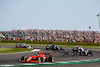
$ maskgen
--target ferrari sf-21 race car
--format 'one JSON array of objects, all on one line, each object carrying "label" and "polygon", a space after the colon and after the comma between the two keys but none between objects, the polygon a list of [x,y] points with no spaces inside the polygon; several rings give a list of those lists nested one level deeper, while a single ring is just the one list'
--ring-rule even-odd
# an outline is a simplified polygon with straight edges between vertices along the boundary
[{"label": "ferrari sf-21 race car", "polygon": [[15,47],[18,48],[22,48],[33,49],[33,47],[29,45],[23,44],[25,43],[17,43]]},{"label": "ferrari sf-21 race car", "polygon": [[25,63],[35,63],[48,62],[54,62],[54,56],[53,58],[52,54],[48,53],[45,53],[41,52],[36,55],[32,55],[34,56],[30,55],[29,57],[24,56],[23,55],[21,59],[18,59],[18,61]]},{"label": "ferrari sf-21 race car", "polygon": [[48,44],[46,48],[46,50],[52,49],[55,50],[65,50],[61,48],[63,47],[59,47],[57,46],[52,44]]}]

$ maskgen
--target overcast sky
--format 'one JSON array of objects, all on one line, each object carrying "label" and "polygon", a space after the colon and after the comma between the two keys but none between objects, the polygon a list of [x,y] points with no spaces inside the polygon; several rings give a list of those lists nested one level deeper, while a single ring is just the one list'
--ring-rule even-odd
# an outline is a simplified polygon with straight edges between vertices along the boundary
[{"label": "overcast sky", "polygon": [[76,30],[81,31],[79,30],[85,31],[89,30],[89,25],[93,31],[99,31],[99,23],[98,19],[97,14],[100,13],[100,0],[0,0],[0,31],[7,31],[23,29],[40,29],[51,30],[49,29],[56,30]]}]

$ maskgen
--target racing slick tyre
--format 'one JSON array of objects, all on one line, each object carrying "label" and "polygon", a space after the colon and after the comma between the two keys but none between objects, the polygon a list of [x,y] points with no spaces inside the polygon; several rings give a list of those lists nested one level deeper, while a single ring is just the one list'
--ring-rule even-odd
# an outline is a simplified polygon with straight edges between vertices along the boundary
[{"label": "racing slick tyre", "polygon": [[91,50],[88,54],[88,56],[93,56],[93,52]]},{"label": "racing slick tyre", "polygon": [[38,57],[38,63],[41,63],[41,57]]},{"label": "racing slick tyre", "polygon": [[83,51],[79,52],[79,54],[80,56],[85,55],[85,52],[81,52]]},{"label": "racing slick tyre", "polygon": [[48,62],[48,57],[46,60],[45,58],[45,62]]},{"label": "racing slick tyre", "polygon": [[18,45],[14,46],[17,48],[18,48]]},{"label": "racing slick tyre", "polygon": [[21,59],[18,59],[19,62],[21,62]]},{"label": "racing slick tyre", "polygon": [[60,48],[61,50],[65,50],[61,47]]},{"label": "racing slick tyre", "polygon": [[45,62],[49,62],[49,56],[46,56],[47,58],[46,57]]},{"label": "racing slick tyre", "polygon": [[92,55],[93,57],[93,53],[92,51]]},{"label": "racing slick tyre", "polygon": [[22,56],[21,60],[25,60],[25,62],[27,58],[26,57],[26,56]]},{"label": "racing slick tyre", "polygon": [[54,57],[50,56],[49,58],[49,62],[53,62],[52,63],[54,62]]},{"label": "racing slick tyre", "polygon": [[27,48],[27,46],[22,47],[25,48]]},{"label": "racing slick tyre", "polygon": [[46,51],[47,50],[50,48],[46,47]]}]

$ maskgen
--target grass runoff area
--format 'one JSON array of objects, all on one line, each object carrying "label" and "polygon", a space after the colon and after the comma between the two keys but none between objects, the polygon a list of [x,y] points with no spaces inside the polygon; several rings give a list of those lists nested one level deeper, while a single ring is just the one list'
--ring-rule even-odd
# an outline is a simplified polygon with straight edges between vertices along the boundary
[{"label": "grass runoff area", "polygon": [[[5,53],[14,53],[27,51],[32,51],[32,49],[28,49],[20,48],[1,48],[0,46],[0,54]],[[15,47],[16,43],[0,43],[0,45],[14,45]]]},{"label": "grass runoff area", "polygon": [[[31,51],[31,49],[27,49],[19,48],[1,48],[0,46],[0,53],[14,53],[18,52]],[[48,45],[46,44],[26,44],[29,45],[33,46],[36,47],[34,46],[39,47],[46,47]],[[82,46],[80,47],[86,48],[99,49],[100,49],[100,46]],[[60,47],[72,48],[78,45],[56,45]],[[8,45],[6,46],[11,45],[15,46],[17,44],[15,43],[0,43],[0,45],[6,45],[4,46]]]},{"label": "grass runoff area", "polygon": [[13,53],[26,51],[30,51],[30,49],[26,49],[18,48],[0,48],[0,53]]}]

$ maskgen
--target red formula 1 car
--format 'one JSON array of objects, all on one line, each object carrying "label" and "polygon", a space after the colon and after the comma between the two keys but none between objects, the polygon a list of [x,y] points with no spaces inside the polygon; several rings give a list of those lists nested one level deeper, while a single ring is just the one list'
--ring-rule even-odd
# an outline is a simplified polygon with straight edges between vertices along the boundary
[{"label": "red formula 1 car", "polygon": [[22,56],[22,58],[20,59],[18,59],[18,61],[26,63],[35,63],[48,62],[54,62],[54,56],[53,58],[52,54],[48,53],[45,53],[42,52],[38,53],[38,54],[33,56],[31,55],[27,58],[26,56]]}]

